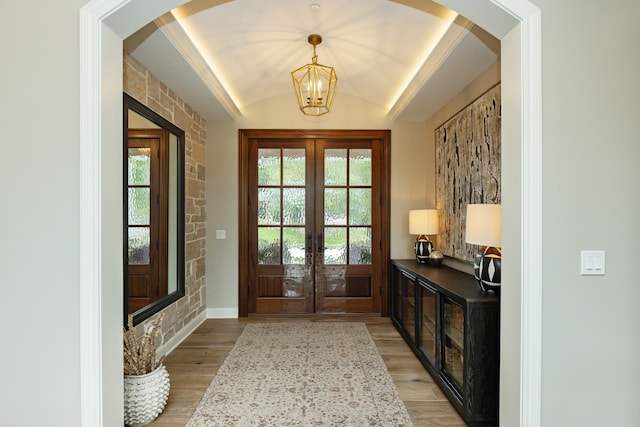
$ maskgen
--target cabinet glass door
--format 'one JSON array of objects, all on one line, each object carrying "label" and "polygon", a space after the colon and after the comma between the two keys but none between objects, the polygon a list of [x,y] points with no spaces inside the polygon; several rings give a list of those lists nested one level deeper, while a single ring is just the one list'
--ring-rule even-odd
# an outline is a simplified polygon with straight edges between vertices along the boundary
[{"label": "cabinet glass door", "polygon": [[396,268],[392,268],[392,279],[393,283],[392,290],[392,315],[397,321],[402,322],[403,316],[402,310],[403,300],[403,296],[402,292],[403,286],[403,276],[401,271]]},{"label": "cabinet glass door", "polygon": [[420,320],[420,349],[432,364],[435,364],[436,352],[436,291],[424,284],[420,288],[421,309],[422,309]]},{"label": "cabinet glass door", "polygon": [[404,292],[403,299],[403,326],[410,336],[412,341],[415,342],[416,320],[416,284],[415,277],[410,277],[403,273],[404,278],[403,283]]},{"label": "cabinet glass door", "polygon": [[442,365],[444,370],[450,378],[454,380],[461,390],[463,382],[464,342],[464,312],[463,307],[444,297],[442,306],[443,322],[443,358]]}]

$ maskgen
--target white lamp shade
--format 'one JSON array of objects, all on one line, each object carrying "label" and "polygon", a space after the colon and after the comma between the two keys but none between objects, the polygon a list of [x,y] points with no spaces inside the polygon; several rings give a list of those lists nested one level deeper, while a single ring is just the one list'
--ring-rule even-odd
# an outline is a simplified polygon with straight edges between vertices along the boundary
[{"label": "white lamp shade", "polygon": [[467,204],[465,239],[467,243],[493,247],[501,247],[501,204]]},{"label": "white lamp shade", "polygon": [[436,235],[439,233],[438,212],[436,209],[424,209],[420,210],[409,210],[409,233],[415,235]]}]

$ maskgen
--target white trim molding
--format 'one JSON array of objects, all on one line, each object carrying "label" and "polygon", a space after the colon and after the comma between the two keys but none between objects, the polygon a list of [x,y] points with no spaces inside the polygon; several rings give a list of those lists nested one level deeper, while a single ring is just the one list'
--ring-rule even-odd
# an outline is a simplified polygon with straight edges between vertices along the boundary
[{"label": "white trim molding", "polygon": [[539,427],[541,423],[542,310],[542,135],[541,14],[539,9],[528,2],[523,2],[518,11],[521,17],[522,67],[522,115],[522,167],[521,240],[521,273],[522,277],[521,302],[521,391],[520,396],[521,416],[520,427]]},{"label": "white trim molding", "polygon": [[237,306],[232,308],[208,308],[206,311],[207,315],[207,319],[223,319],[238,318],[238,310]]},{"label": "white trim molding", "polygon": [[100,92],[101,82],[100,61],[101,43],[100,39],[102,19],[109,13],[111,2],[92,1],[80,10],[80,133],[79,154],[80,166],[79,211],[80,267],[79,275],[80,283],[80,390],[81,426],[103,426],[102,365],[102,347],[101,250],[101,170],[100,147],[101,142],[100,125],[101,120],[100,113],[101,101]]},{"label": "white trim molding", "polygon": [[207,316],[204,310],[194,318],[186,325],[180,329],[176,335],[172,336],[169,340],[158,347],[157,354],[160,356],[164,356],[170,353],[192,333],[206,320]]}]

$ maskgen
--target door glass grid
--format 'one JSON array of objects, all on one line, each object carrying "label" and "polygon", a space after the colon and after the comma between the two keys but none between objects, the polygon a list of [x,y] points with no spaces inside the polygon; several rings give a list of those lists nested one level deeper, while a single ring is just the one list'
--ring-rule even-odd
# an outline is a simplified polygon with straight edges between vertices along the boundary
[{"label": "door glass grid", "polygon": [[258,264],[265,265],[301,265],[305,263],[305,203],[306,199],[305,188],[305,172],[306,162],[304,149],[272,148],[258,148]]},{"label": "door glass grid", "polygon": [[127,209],[128,213],[128,264],[133,265],[150,265],[150,218],[151,210],[150,199],[151,183],[150,179],[151,169],[151,148],[129,148],[127,161],[128,187]]},{"label": "door glass grid", "polygon": [[325,149],[324,156],[324,264],[328,265],[341,264],[371,264],[372,196],[372,158],[371,149],[346,149]]}]

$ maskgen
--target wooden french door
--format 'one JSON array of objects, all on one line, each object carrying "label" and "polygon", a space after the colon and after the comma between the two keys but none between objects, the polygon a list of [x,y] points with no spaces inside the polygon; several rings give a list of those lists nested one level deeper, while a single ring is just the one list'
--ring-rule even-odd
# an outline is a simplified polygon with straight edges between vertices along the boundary
[{"label": "wooden french door", "polygon": [[163,129],[129,129],[128,134],[126,166],[126,200],[127,206],[125,219],[126,223],[128,310],[132,314],[168,293],[167,268],[168,176],[167,172],[168,165],[168,132]]},{"label": "wooden french door", "polygon": [[240,314],[376,313],[386,313],[388,248],[388,179],[389,131],[266,131],[241,131],[240,274]]}]

